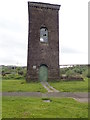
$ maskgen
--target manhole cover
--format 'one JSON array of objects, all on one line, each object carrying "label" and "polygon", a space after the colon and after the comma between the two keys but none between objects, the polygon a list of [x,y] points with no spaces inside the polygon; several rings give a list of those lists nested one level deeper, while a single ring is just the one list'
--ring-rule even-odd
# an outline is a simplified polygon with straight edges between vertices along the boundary
[{"label": "manhole cover", "polygon": [[51,100],[42,100],[45,102],[51,102]]}]

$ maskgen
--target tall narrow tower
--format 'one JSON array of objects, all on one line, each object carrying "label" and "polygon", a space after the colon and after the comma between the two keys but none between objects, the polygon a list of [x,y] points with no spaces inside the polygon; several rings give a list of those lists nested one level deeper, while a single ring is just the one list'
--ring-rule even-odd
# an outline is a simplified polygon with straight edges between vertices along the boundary
[{"label": "tall narrow tower", "polygon": [[53,80],[58,80],[60,75],[59,68],[59,13],[60,5],[51,4],[43,3],[32,2],[28,2],[28,7],[29,19],[29,23],[28,40],[28,51],[27,68],[27,82],[33,81],[33,80],[37,81],[38,80],[42,81]]}]

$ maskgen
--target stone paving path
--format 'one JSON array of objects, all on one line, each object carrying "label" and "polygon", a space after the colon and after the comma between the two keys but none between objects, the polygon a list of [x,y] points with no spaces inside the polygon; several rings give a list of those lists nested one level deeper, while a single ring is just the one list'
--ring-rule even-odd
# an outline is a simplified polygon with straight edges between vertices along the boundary
[{"label": "stone paving path", "polygon": [[41,83],[45,89],[49,92],[60,92],[51,86],[50,85],[48,82],[41,82]]},{"label": "stone paving path", "polygon": [[56,98],[54,97],[59,98],[64,98],[62,97],[66,98],[64,97],[72,98],[80,102],[90,102],[90,98],[88,97],[90,97],[90,93],[84,92],[61,92],[57,90],[48,84],[48,82],[41,82],[41,83],[43,86],[48,92],[47,93],[35,92],[3,92],[1,93],[0,91],[0,96],[19,96],[34,97],[48,97],[48,98],[52,97]]},{"label": "stone paving path", "polygon": [[90,97],[88,100],[88,96],[90,96],[90,93],[86,93],[82,92],[83,93],[79,92],[76,93],[75,91],[74,93],[70,92],[51,92],[47,93],[33,92],[4,92],[1,94],[0,92],[0,95],[5,96],[20,96],[33,97],[49,97],[49,98],[53,97],[56,98],[54,97],[59,98],[64,98],[62,97],[66,98],[64,97],[73,98],[76,100],[80,102],[88,102],[89,101],[90,103]]}]

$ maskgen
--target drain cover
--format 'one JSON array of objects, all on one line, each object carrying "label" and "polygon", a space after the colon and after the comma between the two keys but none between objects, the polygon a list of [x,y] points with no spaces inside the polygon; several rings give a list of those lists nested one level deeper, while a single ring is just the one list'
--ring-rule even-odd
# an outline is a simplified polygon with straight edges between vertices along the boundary
[{"label": "drain cover", "polygon": [[51,100],[42,100],[45,102],[51,102]]}]

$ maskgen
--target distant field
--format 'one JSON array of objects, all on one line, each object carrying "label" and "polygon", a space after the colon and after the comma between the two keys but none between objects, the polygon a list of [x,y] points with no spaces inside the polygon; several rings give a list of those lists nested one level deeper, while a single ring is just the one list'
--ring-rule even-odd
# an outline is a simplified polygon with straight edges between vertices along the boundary
[{"label": "distant field", "polygon": [[12,80],[2,80],[2,91],[5,92],[47,92],[46,89],[44,89],[42,85],[40,84],[42,83],[36,82],[37,83],[33,82],[27,83],[26,82],[24,79],[20,80],[16,80],[10,79]]},{"label": "distant field", "polygon": [[50,103],[46,102],[43,102],[42,98],[38,98],[22,97],[3,97],[2,106],[2,117],[5,118],[87,118],[88,116],[88,104],[86,103],[80,103],[71,98],[50,98],[51,102]]},{"label": "distant field", "polygon": [[[90,78],[88,79],[89,78],[85,78],[84,81],[70,81],[64,82],[66,81],[54,82],[49,82],[51,86],[52,86],[58,90],[62,92],[88,92],[88,80],[90,80]],[[90,87],[89,86],[89,88],[90,88]],[[90,89],[89,90],[90,92]]]}]

